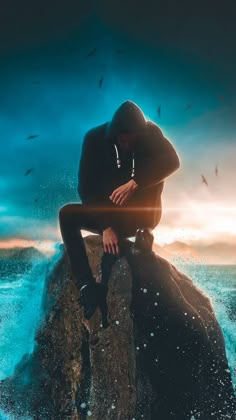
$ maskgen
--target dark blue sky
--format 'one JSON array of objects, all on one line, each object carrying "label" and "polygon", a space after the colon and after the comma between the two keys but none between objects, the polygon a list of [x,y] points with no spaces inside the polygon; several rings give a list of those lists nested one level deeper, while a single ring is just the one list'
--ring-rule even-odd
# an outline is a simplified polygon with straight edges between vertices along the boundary
[{"label": "dark blue sky", "polygon": [[[58,229],[58,209],[67,202],[80,200],[76,190],[81,143],[87,130],[110,119],[118,106],[127,99],[133,100],[143,111],[146,117],[157,123],[174,144],[184,164],[180,174],[176,179],[176,186],[185,185],[187,194],[191,194],[196,184],[197,169],[204,172],[206,163],[212,158],[212,166],[221,157],[221,164],[227,168],[229,177],[235,176],[231,161],[226,159],[235,152],[236,71],[235,34],[236,8],[233,1],[216,2],[211,1],[183,2],[166,1],[122,2],[95,1],[90,3],[70,1],[60,3],[53,1],[30,2],[25,0],[19,3],[4,4],[0,24],[1,45],[0,90],[0,132],[1,144],[0,167],[0,238],[57,239]],[[95,56],[85,57],[93,48],[97,49]],[[31,134],[39,134],[37,138],[30,140],[25,139]],[[23,175],[28,168],[35,168],[28,176]],[[161,104],[161,116],[159,119],[156,109]],[[103,76],[103,85],[99,89],[99,80]],[[191,109],[185,110],[188,104],[192,104]],[[232,189],[227,188],[229,196]]]}]

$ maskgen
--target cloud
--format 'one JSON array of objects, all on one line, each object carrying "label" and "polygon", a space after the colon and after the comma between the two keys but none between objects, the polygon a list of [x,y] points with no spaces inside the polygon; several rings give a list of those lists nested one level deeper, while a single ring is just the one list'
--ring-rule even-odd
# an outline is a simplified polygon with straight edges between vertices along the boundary
[{"label": "cloud", "polygon": [[[83,59],[88,44],[68,43],[62,47],[58,44],[57,49],[41,50],[27,54],[19,61],[17,56],[12,58],[1,75],[2,106],[0,119],[1,147],[0,165],[1,169],[0,182],[1,205],[0,209],[1,239],[14,237],[57,240],[61,237],[58,228],[58,210],[66,202],[78,202],[77,185],[77,175],[82,138],[87,129],[108,121],[121,101],[129,98],[140,104],[146,114],[156,119],[156,106],[161,102],[163,111],[160,122],[160,126],[176,147],[181,160],[181,168],[167,180],[163,194],[163,215],[157,231],[168,237],[209,240],[220,236],[231,239],[234,231],[230,229],[234,216],[225,210],[218,210],[224,207],[236,207],[235,191],[235,106],[228,90],[224,104],[216,96],[221,86],[227,90],[221,78],[213,77],[211,71],[201,63],[193,62],[175,51],[160,51],[154,57],[152,46],[139,43],[127,38],[124,55],[117,58],[114,53],[115,46],[125,39],[114,34],[114,39],[108,39],[109,29],[106,33],[95,60],[91,63]],[[105,74],[103,90],[99,90],[97,84],[101,72]],[[194,106],[187,112],[182,111],[188,100],[194,100]],[[36,133],[40,136],[32,141],[25,140],[28,134]],[[210,183],[208,188],[200,181],[202,172]],[[41,63],[38,71],[32,71],[33,61]],[[40,79],[40,86],[31,85],[36,76]],[[24,176],[25,170],[31,167],[35,169],[30,175]],[[93,43],[95,33],[91,33],[86,43]],[[219,167],[219,176],[215,177],[214,170],[216,162]],[[145,59],[140,63],[141,54]],[[98,24],[96,31],[101,30]]]},{"label": "cloud", "polygon": [[42,240],[40,239],[57,240],[58,238],[58,230],[57,223],[46,222],[45,220],[40,220],[36,218],[32,218],[19,216],[0,216],[1,231],[0,238],[2,240],[8,240],[12,238],[18,238],[28,240]]}]

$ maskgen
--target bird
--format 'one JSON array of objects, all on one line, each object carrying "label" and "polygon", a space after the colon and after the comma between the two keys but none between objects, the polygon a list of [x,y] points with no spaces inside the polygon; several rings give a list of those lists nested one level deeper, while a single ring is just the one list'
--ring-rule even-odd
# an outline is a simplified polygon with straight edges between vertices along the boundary
[{"label": "bird", "polygon": [[90,57],[96,54],[97,48],[93,48],[87,55],[87,57]]},{"label": "bird", "polygon": [[185,109],[185,111],[191,108],[192,106],[192,104],[188,104]]},{"label": "bird", "polygon": [[26,176],[32,172],[34,168],[32,168],[28,169],[25,173],[25,177]]},{"label": "bird", "polygon": [[99,81],[99,88],[101,88],[103,83],[104,78],[102,77],[104,76],[102,76]]},{"label": "bird", "polygon": [[161,115],[161,107],[160,105],[157,109],[158,116],[160,117]]},{"label": "bird", "polygon": [[201,175],[202,179],[202,182],[206,184],[208,186],[207,180],[206,179],[204,175]]},{"label": "bird", "polygon": [[39,137],[39,135],[37,134],[31,134],[33,135],[29,135],[27,138],[27,140],[29,140]]},{"label": "bird", "polygon": [[215,175],[218,176],[218,166],[216,164],[215,169]]}]

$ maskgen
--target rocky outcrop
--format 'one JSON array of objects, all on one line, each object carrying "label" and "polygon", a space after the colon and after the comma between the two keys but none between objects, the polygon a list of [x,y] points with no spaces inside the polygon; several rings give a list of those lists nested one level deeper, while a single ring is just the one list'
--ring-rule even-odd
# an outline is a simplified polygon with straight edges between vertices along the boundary
[{"label": "rocky outcrop", "polygon": [[8,259],[12,260],[12,259],[20,261],[28,261],[26,262],[32,261],[36,261],[46,259],[46,256],[37,249],[33,247],[16,247],[12,248],[4,248],[0,249],[0,259],[4,259],[4,260]]},{"label": "rocky outcrop", "polygon": [[[26,355],[16,368],[13,376],[1,382],[1,407],[18,416],[30,416],[37,419],[51,419],[138,420],[199,419],[203,420],[233,418],[235,407],[235,400],[222,332],[216,318],[210,301],[194,283],[165,259],[153,253],[146,255],[136,252],[132,244],[128,242],[126,255],[116,261],[110,279],[108,296],[109,318],[110,326],[104,330],[101,325],[101,318],[99,309],[89,322],[84,320],[78,300],[78,289],[71,274],[66,253],[62,253],[62,257],[52,271],[47,275],[42,303],[43,317],[36,334],[34,352],[30,355]],[[97,273],[103,249],[101,237],[92,235],[84,238],[93,273]]]}]

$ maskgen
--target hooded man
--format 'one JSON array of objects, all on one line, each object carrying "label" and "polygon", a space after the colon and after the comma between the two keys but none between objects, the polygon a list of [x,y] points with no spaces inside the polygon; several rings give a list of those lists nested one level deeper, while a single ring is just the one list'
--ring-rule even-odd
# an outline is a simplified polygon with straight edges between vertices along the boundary
[{"label": "hooded man", "polygon": [[[81,302],[84,307],[84,317],[89,320],[101,302],[105,305],[105,299],[107,292],[107,283],[112,265],[120,253],[123,239],[135,235],[140,228],[153,229],[159,223],[162,211],[161,198],[165,179],[179,168],[180,162],[177,154],[171,142],[165,137],[160,129],[154,122],[146,120],[142,111],[134,102],[128,100],[122,103],[115,113],[110,121],[89,130],[84,137],[78,175],[78,192],[83,204],[72,203],[64,205],[60,210],[59,215],[61,232],[70,262],[73,274],[77,280],[80,291]],[[85,229],[102,235],[103,239],[104,251],[101,264],[102,278],[100,283],[96,283],[90,267],[80,229]]]}]

